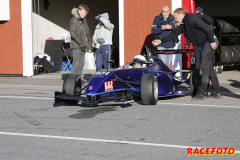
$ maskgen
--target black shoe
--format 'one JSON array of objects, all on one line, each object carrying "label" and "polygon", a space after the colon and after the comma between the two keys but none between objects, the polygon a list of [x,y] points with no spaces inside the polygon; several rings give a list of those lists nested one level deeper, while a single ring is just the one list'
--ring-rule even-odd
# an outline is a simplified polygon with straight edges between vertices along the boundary
[{"label": "black shoe", "polygon": [[222,98],[222,95],[219,93],[211,93],[211,94],[207,96],[207,98],[211,98],[220,99]]},{"label": "black shoe", "polygon": [[197,95],[193,96],[191,100],[193,101],[200,100],[204,100],[205,99],[205,95],[195,94]]}]

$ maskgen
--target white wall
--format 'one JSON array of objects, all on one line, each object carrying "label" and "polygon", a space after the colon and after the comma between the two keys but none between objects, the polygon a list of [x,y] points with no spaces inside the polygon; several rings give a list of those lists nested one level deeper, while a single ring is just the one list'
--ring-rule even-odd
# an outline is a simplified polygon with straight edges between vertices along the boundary
[{"label": "white wall", "polygon": [[33,43],[34,49],[34,51],[33,52],[35,56],[38,53],[44,53],[45,44],[46,38],[47,40],[50,36],[51,37],[54,39],[61,39],[64,34],[67,33],[69,34],[69,31],[48,20],[34,13],[32,13],[33,17],[33,37],[34,45]]},{"label": "white wall", "polygon": [[119,64],[120,66],[124,65],[124,0],[118,0],[119,8]]},{"label": "white wall", "polygon": [[32,76],[33,74],[33,50],[32,31],[32,15],[31,17],[32,9],[32,0],[21,0],[21,7],[22,15],[21,13],[22,19],[22,40],[23,58],[23,76]]},{"label": "white wall", "polygon": [[[182,55],[180,54],[175,54],[173,57],[172,66],[173,64],[172,69],[173,70],[181,70],[182,68]],[[176,8],[181,8],[182,6],[182,0],[172,0],[172,11],[173,13]],[[179,38],[179,43],[173,48],[176,49],[182,49],[182,39],[181,35],[177,38]],[[181,76],[181,73],[178,73],[175,75],[180,76]]]},{"label": "white wall", "polygon": [[0,0],[0,21],[6,21],[10,20],[10,13],[9,0]]}]

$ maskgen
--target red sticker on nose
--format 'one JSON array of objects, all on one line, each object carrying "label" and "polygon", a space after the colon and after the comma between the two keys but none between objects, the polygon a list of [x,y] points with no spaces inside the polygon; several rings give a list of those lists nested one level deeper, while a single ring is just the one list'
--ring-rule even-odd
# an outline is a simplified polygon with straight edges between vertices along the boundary
[{"label": "red sticker on nose", "polygon": [[106,82],[105,83],[105,92],[113,90],[113,81],[108,81]]}]

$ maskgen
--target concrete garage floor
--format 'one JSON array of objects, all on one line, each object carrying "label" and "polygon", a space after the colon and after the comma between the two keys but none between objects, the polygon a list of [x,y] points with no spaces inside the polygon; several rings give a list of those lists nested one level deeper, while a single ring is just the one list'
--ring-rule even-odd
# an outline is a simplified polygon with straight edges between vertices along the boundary
[{"label": "concrete garage floor", "polygon": [[[169,159],[216,159],[220,160],[231,159],[239,159],[240,151],[240,132],[239,128],[240,114],[240,71],[237,69],[229,69],[218,75],[220,84],[220,89],[223,95],[222,99],[207,99],[203,101],[191,101],[190,95],[181,96],[177,96],[169,98],[159,98],[157,105],[142,105],[140,101],[125,105],[119,102],[110,102],[102,103],[97,106],[85,106],[80,103],[76,105],[72,105],[62,104],[58,106],[54,106],[54,91],[61,91],[62,85],[61,76],[70,72],[63,72],[34,76],[30,78],[22,77],[0,77],[0,159],[57,159],[61,160],[72,159],[91,159],[104,160],[109,159],[119,160],[128,159],[135,160],[158,159],[162,160]],[[223,148],[227,147],[235,149],[235,155],[219,155],[215,153],[214,155],[188,155],[188,147]],[[96,71],[86,71],[82,74],[86,78]]]}]

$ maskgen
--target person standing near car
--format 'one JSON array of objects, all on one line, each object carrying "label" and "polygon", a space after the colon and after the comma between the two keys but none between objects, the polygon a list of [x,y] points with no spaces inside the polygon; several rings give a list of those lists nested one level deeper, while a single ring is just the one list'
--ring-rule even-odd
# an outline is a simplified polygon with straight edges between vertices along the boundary
[{"label": "person standing near car", "polygon": [[[197,92],[198,87],[200,84],[200,74],[199,74],[201,59],[202,47],[194,46],[193,46],[195,53],[195,67],[192,73],[192,75],[191,75],[194,82],[193,85],[193,90],[192,95],[194,96]],[[208,24],[208,25],[212,25],[214,22],[214,20],[210,17],[203,13],[203,8],[201,7],[197,7],[195,10],[195,14],[202,18],[202,20]],[[187,39],[185,47],[185,49],[188,49],[190,45],[190,41]],[[209,76],[210,80],[212,79],[211,75]],[[207,96],[207,93],[206,94]]]},{"label": "person standing near car", "polygon": [[[164,6],[161,13],[155,17],[153,22],[151,32],[155,35],[155,39],[160,39],[169,35],[175,28],[175,22],[174,18],[172,14],[170,14],[170,10],[168,6]],[[157,50],[173,50],[173,48],[175,45],[174,39],[172,40],[171,41],[161,44],[157,45]],[[166,55],[168,54],[158,54],[159,57],[170,69],[173,56],[172,54]],[[176,37],[175,39],[178,40]]]},{"label": "person standing near car", "polygon": [[174,12],[174,16],[175,20],[181,25],[179,27],[175,29],[173,33],[166,37],[161,39],[162,40],[155,40],[151,42],[155,46],[170,41],[174,38],[183,33],[190,42],[195,46],[202,47],[201,62],[200,67],[201,83],[199,87],[196,95],[192,97],[192,100],[201,100],[205,99],[205,94],[207,90],[209,80],[209,76],[211,76],[212,77],[213,89],[211,94],[210,97],[217,98],[221,98],[221,95],[219,91],[219,84],[217,76],[215,71],[213,67],[213,59],[214,53],[218,46],[214,39],[214,35],[209,25],[202,20],[202,18],[197,15],[193,13],[186,13],[184,9],[180,8],[177,8]]},{"label": "person standing near car", "polygon": [[71,73],[74,74],[76,74],[82,76],[82,72],[85,62],[85,54],[86,52],[91,50],[92,48],[92,42],[88,25],[87,26],[86,15],[88,14],[89,10],[88,6],[84,4],[80,4],[78,8],[73,8],[71,14],[72,12],[72,17],[70,23],[70,33],[71,37],[70,48],[72,49],[73,55],[73,61]]},{"label": "person standing near car", "polygon": [[96,71],[98,71],[102,69],[102,62],[104,65],[104,69],[108,69],[110,68],[110,64],[109,60],[111,60],[112,51],[111,47],[112,43],[112,38],[114,26],[109,20],[109,16],[108,13],[104,13],[95,17],[99,22],[99,23],[96,27],[94,33],[93,38],[92,40],[96,49]]},{"label": "person standing near car", "polygon": [[[209,25],[213,24],[214,22],[214,20],[210,17],[203,13],[203,9],[202,7],[198,7],[195,9],[195,13],[200,17]],[[195,53],[195,61],[196,69],[200,69],[200,63],[201,57],[202,47],[194,46],[193,46]],[[187,39],[185,47],[185,49],[188,49],[190,46],[190,41]]]}]

